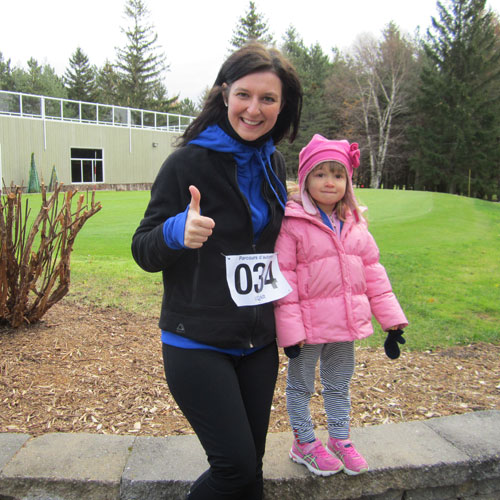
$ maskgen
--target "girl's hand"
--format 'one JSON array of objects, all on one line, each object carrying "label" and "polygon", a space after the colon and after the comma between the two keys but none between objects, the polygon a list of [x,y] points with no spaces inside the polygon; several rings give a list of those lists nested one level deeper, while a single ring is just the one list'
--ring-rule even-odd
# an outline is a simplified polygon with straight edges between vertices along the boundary
[{"label": "girl's hand", "polygon": [[287,357],[291,359],[296,358],[300,353],[301,349],[304,345],[304,341],[301,342],[295,345],[289,346],[284,348],[284,351]]},{"label": "girl's hand", "polygon": [[199,191],[195,186],[192,185],[188,187],[191,194],[191,200],[186,220],[184,235],[184,244],[186,247],[194,249],[202,247],[203,245],[212,234],[215,223],[213,219],[201,215],[200,210],[200,205],[201,195]]},{"label": "girl's hand", "polygon": [[388,330],[388,334],[384,343],[385,352],[388,357],[392,359],[397,359],[400,355],[400,349],[397,343],[405,345],[406,341],[403,337],[403,330],[397,327],[393,327]]}]

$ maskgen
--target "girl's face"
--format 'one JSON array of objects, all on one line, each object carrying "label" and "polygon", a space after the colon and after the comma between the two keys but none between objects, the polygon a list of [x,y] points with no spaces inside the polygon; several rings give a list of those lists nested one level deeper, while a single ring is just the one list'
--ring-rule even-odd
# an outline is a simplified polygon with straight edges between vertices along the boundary
[{"label": "girl's face", "polygon": [[225,96],[228,109],[229,122],[235,131],[243,140],[250,141],[256,140],[271,130],[276,123],[282,104],[282,83],[278,76],[269,70],[264,72],[252,73],[232,83],[230,87],[225,87]]},{"label": "girl's face", "polygon": [[345,167],[335,162],[324,162],[315,167],[308,175],[306,181],[306,188],[309,194],[321,210],[328,214],[331,214],[336,205],[345,195],[347,183],[347,176]]}]

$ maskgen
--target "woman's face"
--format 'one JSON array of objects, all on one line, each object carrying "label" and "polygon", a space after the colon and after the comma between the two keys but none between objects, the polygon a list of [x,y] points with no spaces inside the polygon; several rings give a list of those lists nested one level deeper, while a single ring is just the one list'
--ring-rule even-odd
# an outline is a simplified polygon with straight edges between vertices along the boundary
[{"label": "woman's face", "polygon": [[234,82],[227,88],[226,101],[228,108],[228,115],[229,121],[234,130],[243,140],[250,141],[256,140],[271,130],[275,125],[282,106],[282,83],[278,76],[270,71],[249,74]]}]

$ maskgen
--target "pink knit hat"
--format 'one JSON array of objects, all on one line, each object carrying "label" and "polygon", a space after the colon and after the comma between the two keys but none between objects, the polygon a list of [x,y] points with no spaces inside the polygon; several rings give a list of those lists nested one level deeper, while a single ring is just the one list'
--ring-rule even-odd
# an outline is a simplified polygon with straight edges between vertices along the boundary
[{"label": "pink knit hat", "polygon": [[299,159],[298,178],[302,203],[305,211],[313,215],[317,213],[317,209],[310,199],[306,191],[306,179],[308,174],[319,164],[326,161],[335,161],[340,163],[345,166],[350,179],[352,179],[353,169],[358,167],[360,163],[360,153],[357,142],[351,144],[346,140],[329,140],[316,133],[311,140],[301,151],[299,155]]}]

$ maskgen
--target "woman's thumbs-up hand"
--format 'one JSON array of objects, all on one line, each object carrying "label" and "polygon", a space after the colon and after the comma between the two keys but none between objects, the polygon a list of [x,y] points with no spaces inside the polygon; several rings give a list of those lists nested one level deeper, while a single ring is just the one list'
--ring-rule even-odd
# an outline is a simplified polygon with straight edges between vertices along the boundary
[{"label": "woman's thumbs-up hand", "polygon": [[199,190],[193,185],[188,187],[191,194],[191,200],[186,220],[184,236],[184,244],[186,247],[194,249],[202,247],[203,245],[211,235],[215,226],[215,223],[213,219],[208,217],[202,216],[200,212],[200,205],[201,195]]}]

